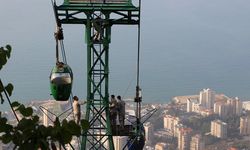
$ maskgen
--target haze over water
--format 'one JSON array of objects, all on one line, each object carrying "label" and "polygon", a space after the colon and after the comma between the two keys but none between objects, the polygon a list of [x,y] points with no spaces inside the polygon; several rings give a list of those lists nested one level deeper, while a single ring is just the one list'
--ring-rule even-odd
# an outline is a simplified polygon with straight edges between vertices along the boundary
[{"label": "haze over water", "polygon": [[[167,102],[174,96],[182,95],[197,94],[202,88],[210,88],[219,93],[224,93],[229,96],[235,97],[236,96],[243,100],[250,100],[250,14],[250,0],[154,0],[142,0],[142,18],[141,67],[141,86],[143,90],[143,97],[146,102]],[[0,3],[0,16],[1,20],[0,29],[0,47],[10,43],[13,48],[12,56],[9,62],[0,73],[0,76],[4,83],[12,82],[15,87],[11,100],[19,100],[24,103],[33,100],[44,100],[51,99],[49,85],[49,76],[51,68],[55,65],[55,41],[53,35],[55,27],[55,22],[51,5],[50,0],[25,0],[27,1],[13,0],[11,1],[3,0]],[[126,98],[135,96],[136,72],[137,36],[137,30],[136,26],[116,26],[112,28],[112,42],[110,46],[110,94],[121,95]],[[83,25],[63,25],[65,40],[64,40],[68,62],[74,73],[74,84],[73,93],[84,99],[86,98],[86,45],[84,41],[84,33],[85,29]],[[9,107],[6,103],[0,106],[1,109]]]}]

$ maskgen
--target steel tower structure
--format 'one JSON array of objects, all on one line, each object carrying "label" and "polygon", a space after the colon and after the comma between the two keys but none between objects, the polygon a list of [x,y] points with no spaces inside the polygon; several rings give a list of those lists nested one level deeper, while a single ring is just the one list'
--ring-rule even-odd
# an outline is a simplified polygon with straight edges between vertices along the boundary
[{"label": "steel tower structure", "polygon": [[137,7],[132,4],[131,0],[64,0],[63,4],[57,6],[54,0],[54,5],[53,3],[57,23],[60,27],[63,24],[83,24],[86,28],[85,36],[87,45],[87,101],[86,118],[90,123],[90,128],[83,136],[81,144],[81,149],[107,149],[114,150],[112,128],[110,123],[109,102],[109,45],[111,41],[111,27],[114,25],[137,25],[139,28],[140,20],[140,6]]}]

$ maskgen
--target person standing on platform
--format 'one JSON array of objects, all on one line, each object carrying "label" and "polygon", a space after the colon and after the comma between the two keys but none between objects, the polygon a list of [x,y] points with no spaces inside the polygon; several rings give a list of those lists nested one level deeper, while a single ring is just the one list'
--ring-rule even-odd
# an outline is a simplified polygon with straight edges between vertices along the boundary
[{"label": "person standing on platform", "polygon": [[121,96],[117,96],[118,109],[119,121],[120,126],[123,130],[124,126],[125,114],[125,103],[121,98]]},{"label": "person standing on platform", "polygon": [[112,126],[116,126],[117,111],[117,101],[114,95],[111,95],[110,106],[109,104],[110,112],[110,116],[111,124]]},{"label": "person standing on platform", "polygon": [[86,101],[82,102],[84,103],[79,103],[79,100],[77,96],[74,96],[73,99],[73,110],[75,121],[78,125],[79,124],[81,119],[81,106],[79,105],[82,105],[86,103]]}]

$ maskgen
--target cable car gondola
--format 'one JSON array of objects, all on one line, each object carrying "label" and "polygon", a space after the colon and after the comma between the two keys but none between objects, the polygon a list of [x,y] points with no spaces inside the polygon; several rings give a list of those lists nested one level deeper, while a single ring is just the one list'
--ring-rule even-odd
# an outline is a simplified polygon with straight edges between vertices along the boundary
[{"label": "cable car gondola", "polygon": [[73,80],[73,73],[69,65],[65,64],[61,62],[58,62],[54,68],[53,66],[53,68],[50,75],[50,85],[51,93],[55,100],[60,101],[66,101],[69,99],[71,92]]}]

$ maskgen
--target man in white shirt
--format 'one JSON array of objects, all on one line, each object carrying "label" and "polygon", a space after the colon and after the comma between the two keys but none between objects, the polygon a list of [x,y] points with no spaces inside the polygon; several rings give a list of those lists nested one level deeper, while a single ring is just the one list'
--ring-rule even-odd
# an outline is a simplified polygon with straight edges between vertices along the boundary
[{"label": "man in white shirt", "polygon": [[117,101],[114,95],[111,95],[110,106],[109,104],[110,112],[110,118],[111,124],[112,126],[116,126],[117,111]]},{"label": "man in white shirt", "polygon": [[86,103],[86,101],[82,102],[84,103],[79,103],[79,100],[77,96],[74,96],[73,99],[73,111],[75,119],[75,121],[78,125],[80,123],[81,117],[81,109],[80,105],[82,105]]}]

